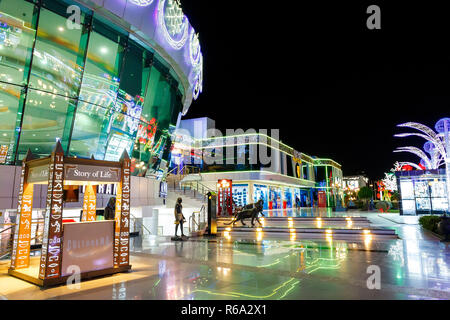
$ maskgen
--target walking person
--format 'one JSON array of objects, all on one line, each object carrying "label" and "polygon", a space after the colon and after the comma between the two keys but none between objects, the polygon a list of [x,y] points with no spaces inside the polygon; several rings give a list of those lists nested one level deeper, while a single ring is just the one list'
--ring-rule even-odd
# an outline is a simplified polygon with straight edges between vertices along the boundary
[{"label": "walking person", "polygon": [[175,237],[177,237],[178,227],[179,225],[181,228],[181,236],[183,237],[185,236],[183,232],[183,224],[185,221],[184,214],[183,216],[182,209],[182,198],[178,198],[175,207],[174,211],[175,219]]}]

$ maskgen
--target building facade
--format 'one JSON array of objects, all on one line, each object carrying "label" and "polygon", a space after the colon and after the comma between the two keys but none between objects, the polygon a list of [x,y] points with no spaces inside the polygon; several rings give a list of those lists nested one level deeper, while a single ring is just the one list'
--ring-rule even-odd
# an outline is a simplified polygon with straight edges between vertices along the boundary
[{"label": "building facade", "polygon": [[[61,142],[65,156],[111,161],[118,161],[125,149],[131,158],[131,217],[150,219],[152,228],[158,226],[156,208],[164,207],[161,178],[167,170],[170,159],[174,131],[182,116],[186,114],[192,102],[202,92],[203,70],[203,58],[198,34],[185,16],[178,0],[0,0],[0,174],[2,181],[0,188],[0,212],[12,217],[16,215],[22,160],[30,148],[34,156],[40,158],[49,156],[57,141]],[[33,219],[38,219],[46,210],[46,185],[34,185],[33,208]],[[114,186],[99,185],[97,191],[97,209],[103,209],[114,194]],[[83,190],[77,201],[64,203],[64,218],[78,217],[83,204]],[[156,228],[151,234],[157,234]]]},{"label": "building facade", "polygon": [[[287,209],[297,207],[332,207],[336,206],[338,199],[342,200],[342,166],[333,160],[313,157],[295,150],[291,147],[262,133],[247,133],[235,135],[196,139],[191,136],[192,132],[188,130],[181,133],[177,131],[176,140],[172,154],[171,172],[181,171],[186,166],[198,168],[190,172],[199,172],[198,178],[200,183],[216,191],[218,180],[232,180],[232,196],[236,205],[243,205],[264,199],[264,209]],[[191,176],[188,181],[193,181]]]},{"label": "building facade", "polygon": [[126,149],[132,158],[132,174],[137,176],[154,175],[160,176],[167,169],[173,132],[181,115],[186,113],[193,99],[197,97],[202,88],[203,59],[198,36],[181,9],[179,2],[174,0],[137,1],[133,0],[116,1],[112,0],[0,0],[0,165],[19,165],[29,148],[38,157],[48,156],[59,139],[67,156],[116,161]]}]

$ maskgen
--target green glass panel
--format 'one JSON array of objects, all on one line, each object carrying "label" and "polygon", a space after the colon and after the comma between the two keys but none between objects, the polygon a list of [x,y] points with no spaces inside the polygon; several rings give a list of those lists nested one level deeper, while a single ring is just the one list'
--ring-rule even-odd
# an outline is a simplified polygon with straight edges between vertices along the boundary
[{"label": "green glass panel", "polygon": [[78,25],[79,29],[75,28],[71,29],[67,28],[66,23],[66,18],[58,15],[48,10],[41,8],[36,42],[33,56],[32,73],[30,79],[30,87],[41,90],[70,97],[77,97],[79,89],[83,67],[83,61],[85,46],[82,40],[83,30],[83,26]]},{"label": "green glass panel", "polygon": [[63,148],[67,148],[69,138],[68,134],[71,121],[66,120],[72,116],[76,104],[75,100],[46,92],[37,90],[30,89],[27,95],[21,133],[18,150],[18,159],[21,160],[25,155],[29,147],[34,154],[41,157],[50,155],[56,143],[57,139],[61,141]]},{"label": "green glass panel", "polygon": [[89,103],[98,105],[107,108],[111,108],[115,103],[117,96],[117,92],[119,88],[119,68],[121,64],[123,48],[119,44],[96,32],[91,32],[89,42],[87,56],[80,95],[80,99]]},{"label": "green glass panel", "polygon": [[126,51],[121,78],[120,88],[132,96],[137,96],[141,94],[142,88],[143,77],[144,61],[144,53],[142,49],[137,46],[130,43]]},{"label": "green glass panel", "polygon": [[92,155],[97,159],[114,161],[118,161],[125,148],[130,155],[139,127],[139,120],[142,101],[134,99],[123,91],[119,91],[117,102],[113,108],[105,108],[82,101],[79,102],[75,119],[70,148],[70,154],[88,158]]},{"label": "green glass panel", "polygon": [[6,159],[0,159],[0,164],[10,164],[14,163],[15,149],[14,150],[17,133],[20,128],[21,112],[21,108],[20,107],[22,103],[21,94],[22,87],[0,83],[0,146],[5,150],[7,150],[7,155]]},{"label": "green glass panel", "polygon": [[25,1],[9,0],[1,0],[0,6],[0,81],[17,84],[25,85],[27,80],[29,61],[31,56],[33,43],[36,31],[34,28],[35,22],[34,5]]},{"label": "green glass panel", "polygon": [[159,125],[160,130],[168,129],[171,119],[171,87],[167,80],[167,76],[160,72],[154,65],[151,72],[144,105],[143,114],[145,119],[151,119],[155,118]]},{"label": "green glass panel", "polygon": [[104,159],[105,150],[104,145],[99,142],[107,140],[107,133],[112,115],[111,110],[95,105],[80,101],[77,109],[71,141],[69,154],[75,156],[89,158],[93,155],[97,159]]}]

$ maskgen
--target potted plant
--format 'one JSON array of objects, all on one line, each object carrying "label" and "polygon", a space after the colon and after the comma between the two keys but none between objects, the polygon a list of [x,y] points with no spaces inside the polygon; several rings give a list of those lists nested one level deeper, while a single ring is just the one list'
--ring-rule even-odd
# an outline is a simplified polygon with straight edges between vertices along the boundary
[{"label": "potted plant", "polygon": [[442,236],[443,234],[444,238],[442,241],[449,241],[450,227],[450,219],[445,212],[440,218],[440,222],[438,224],[438,231]]}]

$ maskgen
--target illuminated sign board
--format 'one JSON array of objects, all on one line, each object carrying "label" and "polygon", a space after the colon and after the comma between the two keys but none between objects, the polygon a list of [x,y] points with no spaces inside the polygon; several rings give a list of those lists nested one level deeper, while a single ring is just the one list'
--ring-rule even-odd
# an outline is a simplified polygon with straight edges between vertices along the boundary
[{"label": "illuminated sign board", "polygon": [[81,181],[110,182],[120,182],[120,169],[118,168],[105,167],[84,165],[75,165],[69,164],[65,166],[65,180]]}]

